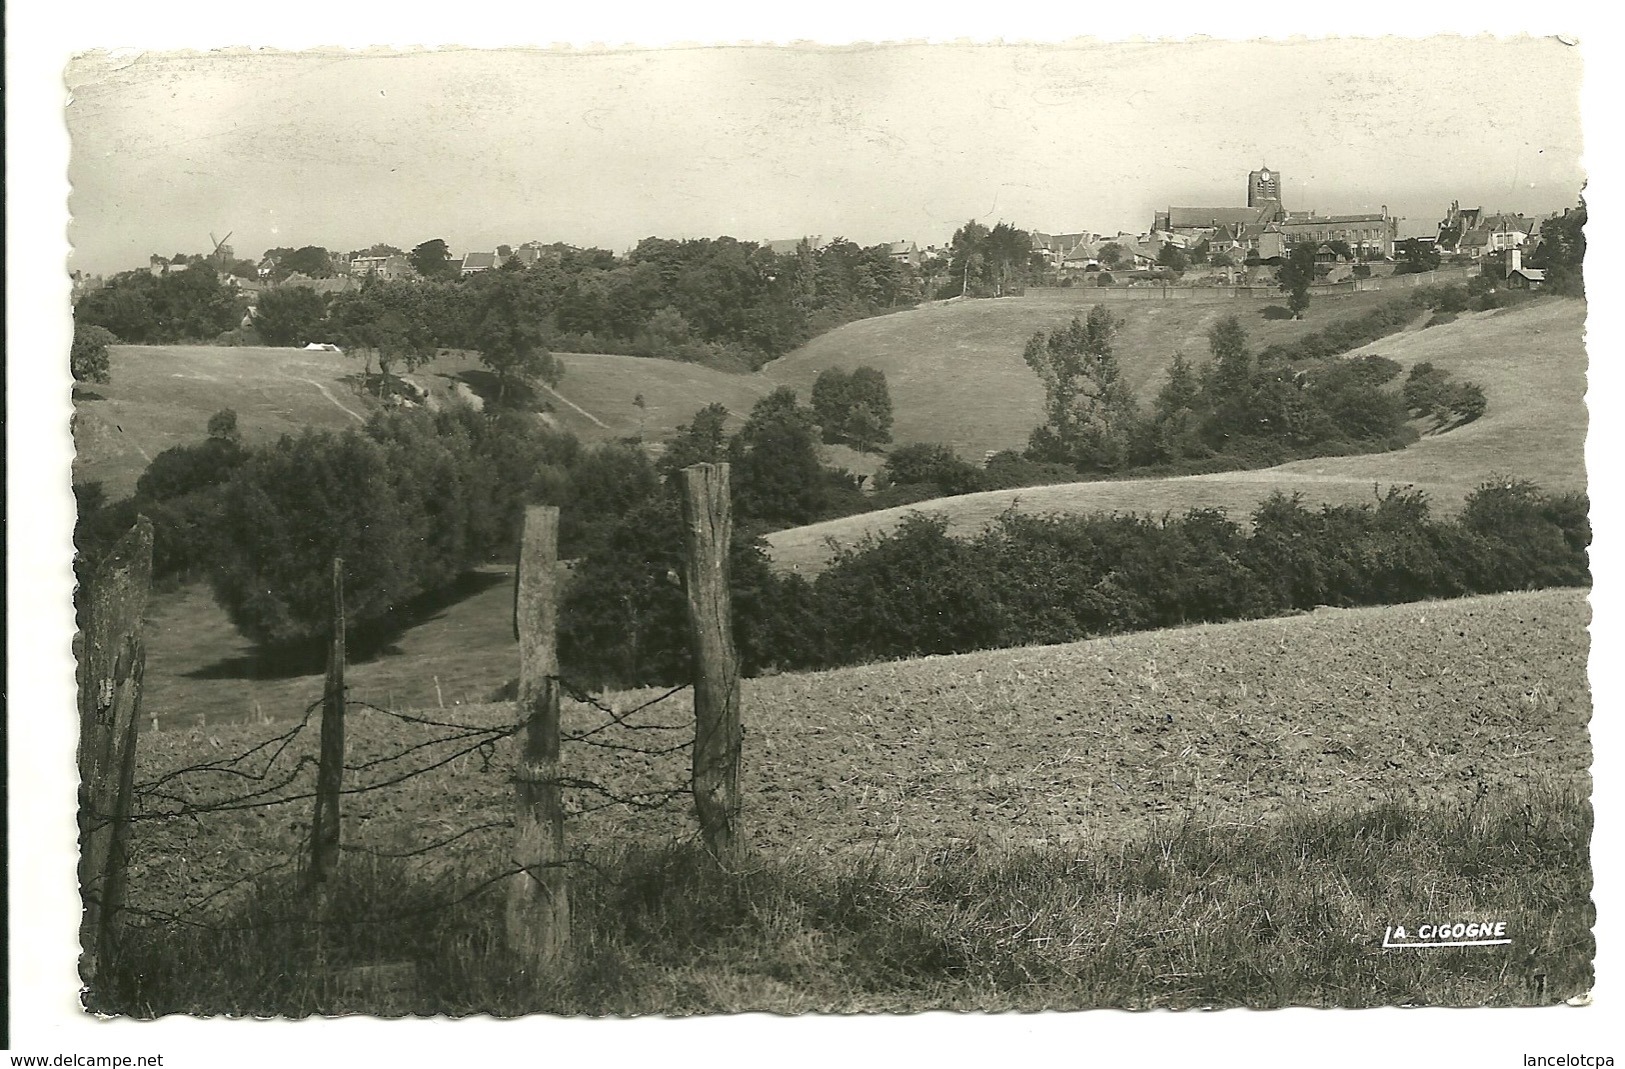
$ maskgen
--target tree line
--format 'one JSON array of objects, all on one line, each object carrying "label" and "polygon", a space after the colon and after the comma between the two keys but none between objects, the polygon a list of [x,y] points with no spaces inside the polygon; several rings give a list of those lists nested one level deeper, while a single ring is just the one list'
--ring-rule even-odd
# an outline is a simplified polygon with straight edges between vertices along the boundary
[{"label": "tree line", "polygon": [[[943,517],[911,514],[897,530],[846,549],[814,580],[772,572],[761,543],[742,537],[732,549],[736,636],[745,672],[823,669],[875,661],[1067,641],[1143,629],[1271,616],[1325,605],[1355,606],[1588,583],[1588,501],[1579,494],[1549,495],[1517,479],[1492,479],[1473,493],[1456,519],[1437,520],[1419,492],[1394,489],[1366,504],[1310,508],[1297,496],[1274,495],[1252,513],[1250,531],[1218,509],[1199,509],[1159,519],[1131,515],[1033,516],[1009,512],[972,537],[952,537]],[[674,499],[656,494],[577,567],[565,605],[561,645],[566,673],[597,685],[669,684],[685,679],[689,664],[681,591],[664,579],[676,566],[680,531]]]},{"label": "tree line", "polygon": [[[600,249],[557,249],[528,267],[510,255],[499,270],[460,276],[439,239],[418,246],[409,257],[421,276],[410,280],[369,279],[356,291],[330,295],[296,284],[279,285],[259,295],[251,328],[237,333],[249,303],[207,260],[156,277],[147,271],[122,272],[80,298],[75,321],[108,329],[119,341],[134,344],[210,343],[222,339],[279,346],[360,339],[397,366],[407,367],[444,349],[477,349],[491,336],[492,290],[505,294],[508,309],[523,309],[522,327],[549,351],[607,352],[672,358],[730,370],[751,370],[841,323],[912,305],[921,298],[921,285],[912,265],[894,260],[885,244],[865,248],[841,238],[816,249],[806,240],[788,254],[731,238],[676,240],[649,237],[623,257]],[[282,250],[273,274],[329,277],[337,270],[325,248]],[[382,326],[365,314],[368,305],[386,306],[391,318]],[[369,323],[368,332],[357,334],[357,319]],[[509,317],[509,332],[522,323]]]},{"label": "tree line", "polygon": [[[131,499],[109,504],[95,485],[78,486],[77,565],[84,574],[141,512],[154,521],[157,576],[205,578],[238,630],[268,648],[319,641],[327,624],[326,563],[343,556],[353,624],[361,631],[404,626],[415,600],[447,589],[479,562],[512,559],[525,504],[561,506],[561,554],[574,562],[564,601],[560,642],[566,673],[592,686],[681,680],[688,664],[678,556],[683,545],[675,472],[697,461],[730,462],[737,519],[732,557],[737,638],[746,671],[823,668],[879,659],[1076,639],[1109,632],[1274,614],[1321,604],[1356,605],[1587,582],[1588,510],[1584,495],[1550,495],[1516,479],[1494,479],[1478,489],[1455,520],[1435,520],[1421,494],[1394,490],[1369,504],[1312,508],[1279,494],[1254,511],[1250,532],[1218,510],[1193,510],[1181,517],[1005,515],[974,537],[952,538],[943,520],[915,515],[894,532],[846,549],[813,581],[773,573],[760,535],[778,527],[809,522],[844,493],[859,497],[849,477],[817,462],[817,418],[786,388],[760,400],[742,425],[730,432],[726,409],[708,405],[674,436],[658,460],[633,442],[591,446],[511,412],[478,413],[465,406],[379,412],[358,431],[305,431],[256,448],[243,444],[229,410],[210,419],[204,440],[164,451],[145,470]],[[897,449],[889,463],[897,478],[939,446]],[[1428,370],[1412,376],[1419,397],[1439,386]]]},{"label": "tree line", "polygon": [[1470,301],[1465,287],[1419,290],[1414,296],[1332,324],[1292,343],[1276,343],[1256,352],[1237,316],[1225,317],[1208,332],[1209,359],[1199,365],[1177,352],[1149,411],[1143,411],[1122,376],[1114,350],[1120,321],[1102,304],[1062,329],[1034,334],[1023,357],[1045,387],[1044,422],[1031,431],[1025,460],[1067,467],[1086,475],[1259,466],[1301,457],[1377,451],[1404,447],[1417,436],[1407,421],[1427,415],[1439,422],[1468,422],[1484,412],[1483,390],[1470,382],[1442,386],[1447,373],[1429,368],[1429,382],[1439,386],[1427,394],[1386,388],[1402,371],[1398,363],[1375,354],[1351,359],[1338,355],[1412,323],[1422,309]]},{"label": "tree line", "polygon": [[[437,409],[384,409],[361,428],[343,433],[310,430],[255,447],[242,442],[235,413],[224,409],[209,420],[203,440],[171,447],[152,459],[127,500],[108,501],[99,484],[76,484],[78,563],[88,569],[141,514],[154,524],[154,575],[160,579],[206,579],[240,632],[272,647],[320,636],[327,612],[320,573],[332,555],[345,558],[355,625],[385,625],[415,598],[445,589],[478,563],[511,558],[525,504],[552,504],[562,508],[561,553],[569,559],[607,552],[625,518],[643,516],[676,470],[693,463],[728,461],[734,468],[735,515],[746,538],[863,507],[856,479],[819,461],[819,417],[785,387],[758,401],[739,429],[729,431],[730,413],[720,404],[708,405],[675,433],[656,460],[640,441],[623,441],[587,446],[516,411],[448,403]],[[868,402],[891,412],[882,376],[867,387]]]}]

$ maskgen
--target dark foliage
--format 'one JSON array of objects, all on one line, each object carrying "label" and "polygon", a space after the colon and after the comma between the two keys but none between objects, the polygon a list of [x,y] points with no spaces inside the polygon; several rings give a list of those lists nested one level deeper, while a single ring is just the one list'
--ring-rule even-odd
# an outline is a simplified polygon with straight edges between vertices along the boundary
[{"label": "dark foliage", "polygon": [[[1435,521],[1423,494],[1395,488],[1366,504],[1307,508],[1299,497],[1273,496],[1255,511],[1250,535],[1220,510],[1197,509],[1178,517],[1005,515],[975,537],[953,537],[943,517],[912,514],[895,531],[844,550],[816,580],[772,576],[761,559],[735,548],[736,626],[747,663],[761,668],[818,669],[884,659],[1066,641],[1132,630],[1272,615],[1324,606],[1358,606],[1588,582],[1588,503],[1583,495],[1549,496],[1518,480],[1496,480],[1475,491],[1458,521]],[[677,585],[673,504],[656,502],[629,519],[581,572],[571,602],[582,615],[571,654],[584,671],[625,683],[657,683],[679,678],[686,632]]]},{"label": "dark foliage", "polygon": [[862,366],[849,373],[839,368],[826,369],[818,374],[811,391],[810,404],[826,444],[846,443],[865,452],[892,439],[893,409],[884,373],[871,367]]},{"label": "dark foliage", "polygon": [[222,280],[213,265],[203,262],[156,276],[147,271],[130,271],[113,276],[106,285],[89,291],[82,296],[75,308],[75,324],[103,327],[128,344],[169,344],[183,342],[207,342],[238,326],[244,314],[245,302]]},{"label": "dark foliage", "polygon": [[327,303],[325,297],[308,286],[292,285],[269,290],[260,296],[254,321],[254,327],[265,344],[273,346],[303,346],[312,342],[327,341]]},{"label": "dark foliage", "polygon": [[883,488],[911,485],[931,486],[940,495],[953,495],[971,493],[987,488],[984,483],[983,471],[963,459],[948,446],[937,443],[911,443],[892,450],[878,477],[878,483]]},{"label": "dark foliage", "polygon": [[108,346],[118,341],[112,332],[100,326],[76,321],[72,340],[70,358],[71,377],[77,382],[109,383],[111,375]]}]

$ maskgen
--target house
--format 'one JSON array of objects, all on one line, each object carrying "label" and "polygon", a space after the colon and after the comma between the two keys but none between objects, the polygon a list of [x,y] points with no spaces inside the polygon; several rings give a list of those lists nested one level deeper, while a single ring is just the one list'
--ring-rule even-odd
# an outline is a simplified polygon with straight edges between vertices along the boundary
[{"label": "house", "polygon": [[408,258],[403,255],[393,254],[388,256],[367,256],[354,258],[350,263],[350,273],[354,276],[360,278],[374,277],[389,280],[412,278],[415,273]]},{"label": "house", "polygon": [[1241,227],[1266,224],[1274,221],[1281,213],[1278,205],[1267,204],[1256,207],[1170,207],[1165,211],[1155,213],[1152,230],[1177,233],[1193,242],[1210,237],[1222,227]]},{"label": "house", "polygon": [[824,243],[821,235],[810,235],[798,238],[765,240],[759,243],[761,247],[766,249],[777,255],[795,255],[804,240],[810,248],[815,251],[823,247]]},{"label": "house", "polygon": [[1473,260],[1482,260],[1489,248],[1489,231],[1482,228],[1476,228],[1463,233],[1456,244],[1456,252]]},{"label": "house", "polygon": [[497,253],[493,252],[469,252],[461,262],[459,269],[460,275],[464,277],[484,271],[493,270],[500,266],[497,257]]},{"label": "house", "polygon": [[1545,270],[1520,267],[1510,272],[1507,277],[1508,288],[1532,290],[1540,288],[1545,282]]},{"label": "house", "polygon": [[1357,260],[1391,259],[1398,232],[1398,219],[1389,215],[1387,206],[1383,205],[1380,212],[1321,216],[1312,211],[1304,213],[1289,213],[1286,219],[1277,223],[1288,252],[1300,244],[1310,241],[1318,246],[1334,241],[1341,241],[1347,244]]},{"label": "house", "polygon": [[352,277],[346,276],[317,279],[295,272],[282,281],[280,287],[303,286],[321,294],[331,294],[347,292],[358,289],[359,285]]},{"label": "house", "polygon": [[1043,255],[1047,263],[1052,266],[1062,266],[1069,255],[1080,246],[1088,243],[1095,235],[1085,232],[1062,234],[1050,234],[1034,231],[1030,235],[1033,250]]},{"label": "house", "polygon": [[919,268],[921,261],[921,255],[917,245],[913,241],[901,240],[889,243],[887,249],[888,255],[894,263]]},{"label": "house", "polygon": [[1545,282],[1545,270],[1523,267],[1521,248],[1513,247],[1496,256],[1500,262],[1508,288],[1530,290],[1539,289]]}]

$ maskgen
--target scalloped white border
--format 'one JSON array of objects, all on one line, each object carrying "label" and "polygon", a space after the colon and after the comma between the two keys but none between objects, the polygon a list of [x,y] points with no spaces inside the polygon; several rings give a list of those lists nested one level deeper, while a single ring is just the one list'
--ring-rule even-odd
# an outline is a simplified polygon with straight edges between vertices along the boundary
[{"label": "scalloped white border", "polygon": [[[997,3],[581,4],[566,12],[481,3],[341,4],[295,0],[258,4],[189,0],[139,5],[104,0],[12,5],[7,10],[8,733],[10,740],[12,1033],[15,1053],[165,1053],[168,1066],[286,1066],[289,1062],[421,1065],[516,1059],[612,1066],[638,1058],[669,1064],[887,1063],[1000,1065],[1037,1058],[1072,1063],[1235,1065],[1518,1065],[1521,1053],[1625,1053],[1603,1030],[1625,994],[1619,979],[1619,866],[1606,845],[1619,840],[1622,690],[1616,669],[1619,501],[1620,356],[1616,352],[1619,271],[1600,254],[1618,234],[1616,191],[1620,35],[1605,8],[1568,2],[1268,4]],[[1584,113],[1591,227],[1592,438],[1588,444],[1596,532],[1594,658],[1597,832],[1598,986],[1590,1010],[1158,1013],[831,1019],[744,1017],[603,1023],[536,1018],[511,1023],[373,1022],[239,1023],[169,1019],[153,1024],[91,1022],[73,1009],[72,952],[60,936],[75,929],[71,687],[68,650],[67,548],[69,528],[66,374],[51,354],[66,349],[65,213],[67,140],[62,124],[62,67],[71,53],[90,47],[206,48],[234,41],[285,48],[423,41],[474,45],[777,42],[1063,40],[1084,34],[1107,40],[1204,35],[1224,38],[1484,32],[1578,35],[1587,59]]]}]

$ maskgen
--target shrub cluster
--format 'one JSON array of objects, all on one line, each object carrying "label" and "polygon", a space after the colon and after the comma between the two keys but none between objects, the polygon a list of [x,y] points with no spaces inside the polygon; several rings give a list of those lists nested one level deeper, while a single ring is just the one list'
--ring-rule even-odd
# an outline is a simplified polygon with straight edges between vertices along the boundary
[{"label": "shrub cluster", "polygon": [[1481,386],[1469,381],[1452,381],[1448,372],[1437,368],[1429,362],[1422,362],[1413,366],[1402,389],[1402,398],[1408,410],[1418,418],[1432,418],[1436,427],[1470,422],[1482,416],[1487,408],[1487,401]]},{"label": "shrub cluster", "polygon": [[[1435,520],[1422,493],[1394,488],[1370,504],[1307,508],[1300,498],[1275,495],[1254,511],[1250,533],[1220,510],[1200,509],[1159,519],[1123,515],[1035,516],[1009,512],[975,537],[954,538],[941,517],[913,514],[896,530],[844,550],[816,580],[771,575],[757,546],[735,546],[736,629],[746,670],[826,668],[878,660],[1077,640],[1091,636],[1192,623],[1268,616],[1325,605],[1360,606],[1589,582],[1587,500],[1582,494],[1547,495],[1525,481],[1496,479],[1478,488],[1456,520]],[[623,523],[616,558],[596,557],[577,573],[566,612],[566,666],[603,682],[664,684],[685,678],[687,649],[672,547],[681,544],[645,515]],[[598,622],[611,605],[624,607],[613,623],[578,623],[577,615]]]}]

